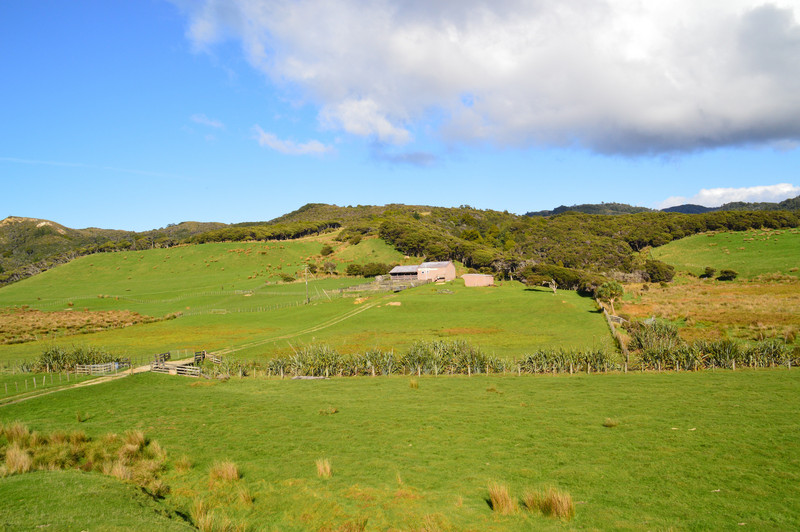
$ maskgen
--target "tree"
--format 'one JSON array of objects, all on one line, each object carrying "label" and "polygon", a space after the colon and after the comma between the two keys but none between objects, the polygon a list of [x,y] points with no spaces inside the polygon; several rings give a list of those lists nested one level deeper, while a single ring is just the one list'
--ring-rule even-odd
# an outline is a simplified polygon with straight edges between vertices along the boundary
[{"label": "tree", "polygon": [[614,301],[620,299],[624,294],[624,290],[621,284],[616,281],[610,281],[602,284],[598,289],[595,296],[601,301],[609,303],[612,311],[612,315],[616,315],[614,305]]}]

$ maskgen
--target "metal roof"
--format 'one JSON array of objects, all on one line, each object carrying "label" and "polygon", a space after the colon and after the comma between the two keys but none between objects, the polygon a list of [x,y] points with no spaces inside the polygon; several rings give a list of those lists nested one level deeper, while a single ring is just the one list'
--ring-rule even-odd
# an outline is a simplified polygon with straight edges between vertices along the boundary
[{"label": "metal roof", "polygon": [[410,273],[416,274],[418,270],[419,266],[415,265],[408,266],[397,266],[390,270],[389,274],[393,274]]},{"label": "metal roof", "polygon": [[423,268],[440,268],[445,267],[452,263],[449,261],[446,261],[442,262],[424,262],[418,267]]}]

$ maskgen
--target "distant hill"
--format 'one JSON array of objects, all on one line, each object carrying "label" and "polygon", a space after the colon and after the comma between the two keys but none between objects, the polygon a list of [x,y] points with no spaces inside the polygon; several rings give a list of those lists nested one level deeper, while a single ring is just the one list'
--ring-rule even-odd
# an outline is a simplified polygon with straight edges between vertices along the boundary
[{"label": "distant hill", "polygon": [[173,245],[196,234],[226,226],[221,223],[209,223],[185,222],[158,229],[138,233],[130,231],[93,228],[79,229],[72,229],[52,221],[34,218],[10,216],[0,221],[0,283],[11,282],[33,275],[79,256],[99,252],[114,251],[124,249],[141,249]]},{"label": "distant hill", "polygon": [[661,212],[673,213],[696,214],[701,214],[714,211],[720,208],[711,208],[700,205],[692,204],[685,204],[666,208],[661,210]]},{"label": "distant hill", "polygon": [[[693,204],[685,204],[662,209],[661,212],[691,214],[701,214],[719,211],[766,211],[789,210],[800,210],[800,196],[777,203],[763,202],[754,203],[740,202],[732,202],[714,208]],[[612,215],[631,214],[643,212],[658,212],[652,209],[617,203],[603,203],[599,204],[584,204],[568,206],[563,205],[551,210],[528,212],[525,216],[551,216],[570,211],[598,215]]]},{"label": "distant hill", "polygon": [[587,214],[606,215],[611,215],[632,214],[644,212],[653,212],[653,210],[645,207],[632,206],[627,204],[615,203],[602,203],[600,204],[584,204],[568,206],[560,206],[552,210],[548,210],[526,213],[526,216],[549,216],[561,214],[565,212],[578,212]]}]

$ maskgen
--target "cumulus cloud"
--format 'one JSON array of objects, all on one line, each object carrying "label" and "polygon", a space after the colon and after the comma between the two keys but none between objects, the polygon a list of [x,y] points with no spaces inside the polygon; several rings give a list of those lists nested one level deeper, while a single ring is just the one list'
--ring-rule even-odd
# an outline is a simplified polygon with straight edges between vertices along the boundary
[{"label": "cumulus cloud", "polygon": [[256,135],[255,138],[261,146],[270,148],[281,153],[288,155],[322,155],[333,151],[333,148],[315,140],[304,143],[297,143],[291,140],[283,140],[278,138],[275,134],[264,131],[260,126],[256,125],[253,129]]},{"label": "cumulus cloud", "polygon": [[723,188],[703,189],[693,197],[683,197],[677,196],[666,199],[657,207],[661,209],[684,204],[694,204],[709,207],[717,207],[730,202],[779,202],[800,195],[800,187],[786,183],[773,185],[733,188]]},{"label": "cumulus cloud", "polygon": [[301,98],[318,106],[320,121],[326,126],[397,145],[413,142],[415,130],[429,128],[448,142],[488,142],[503,146],[576,146],[607,154],[648,154],[689,151],[732,145],[790,145],[800,138],[800,0],[675,0],[668,2],[560,0],[461,0],[457,1],[325,0],[204,0],[188,5],[189,37],[198,48],[208,48],[225,39],[239,40],[246,58],[276,84],[302,92]]},{"label": "cumulus cloud", "polygon": [[208,118],[205,114],[195,114],[190,117],[193,122],[203,125],[218,129],[224,129],[225,127],[223,123],[217,120],[212,119]]}]

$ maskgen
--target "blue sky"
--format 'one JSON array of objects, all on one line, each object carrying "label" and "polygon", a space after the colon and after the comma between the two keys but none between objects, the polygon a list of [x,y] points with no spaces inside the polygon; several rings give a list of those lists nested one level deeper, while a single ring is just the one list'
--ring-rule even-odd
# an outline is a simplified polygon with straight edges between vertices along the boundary
[{"label": "blue sky", "polygon": [[468,205],[520,213],[579,203],[621,202],[652,207],[688,202],[716,205],[732,200],[777,201],[800,194],[800,1],[708,1],[701,8],[686,0],[666,12],[629,0],[613,0],[593,11],[577,0],[561,1],[557,10],[519,1],[395,2],[211,0],[61,1],[7,0],[0,3],[0,185],[0,214],[44,218],[70,226],[144,230],[188,220],[232,222],[268,220],[313,201],[343,205],[400,203],[448,206]]}]

